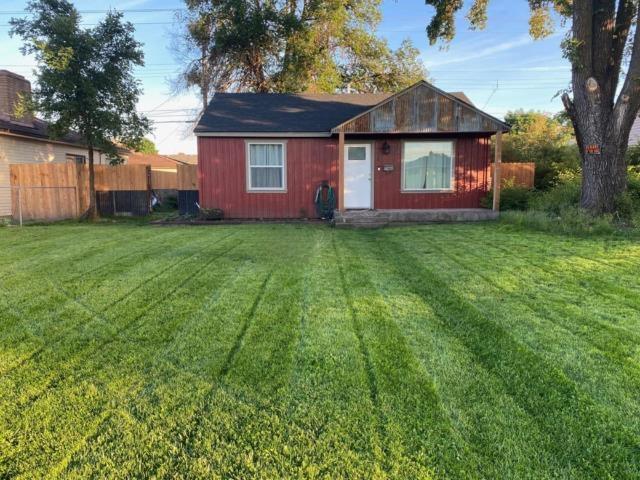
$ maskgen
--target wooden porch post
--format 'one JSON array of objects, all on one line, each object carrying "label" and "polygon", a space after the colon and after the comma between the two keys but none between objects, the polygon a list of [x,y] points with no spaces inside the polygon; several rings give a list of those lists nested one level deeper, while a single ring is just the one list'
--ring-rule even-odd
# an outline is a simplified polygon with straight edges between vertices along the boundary
[{"label": "wooden porch post", "polygon": [[492,182],[493,190],[493,211],[500,211],[500,201],[501,179],[501,170],[502,148],[502,131],[497,131],[495,138],[495,156],[493,178]]},{"label": "wooden porch post", "polygon": [[344,191],[345,193],[344,184],[344,156],[345,138],[343,129],[342,128],[339,130],[338,153],[338,209],[340,212],[344,212]]}]

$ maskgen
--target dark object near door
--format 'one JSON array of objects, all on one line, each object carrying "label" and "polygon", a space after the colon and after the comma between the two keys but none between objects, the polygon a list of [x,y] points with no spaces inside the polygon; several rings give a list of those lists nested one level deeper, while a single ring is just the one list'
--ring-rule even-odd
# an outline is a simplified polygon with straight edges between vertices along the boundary
[{"label": "dark object near door", "polygon": [[317,217],[327,220],[331,220],[334,216],[335,204],[335,193],[333,188],[329,185],[328,181],[323,181],[316,191],[314,201],[316,208]]}]

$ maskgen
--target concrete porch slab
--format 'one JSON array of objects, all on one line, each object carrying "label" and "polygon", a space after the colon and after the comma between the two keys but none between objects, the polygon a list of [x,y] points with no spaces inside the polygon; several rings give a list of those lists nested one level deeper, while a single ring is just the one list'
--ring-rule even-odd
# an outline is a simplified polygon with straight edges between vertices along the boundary
[{"label": "concrete porch slab", "polygon": [[397,224],[445,223],[452,222],[468,222],[494,220],[498,218],[499,213],[492,210],[468,208],[470,209],[439,209],[417,210],[405,209],[391,210],[348,210],[342,213],[336,210],[334,217],[334,222],[336,227],[380,228],[388,225]]}]

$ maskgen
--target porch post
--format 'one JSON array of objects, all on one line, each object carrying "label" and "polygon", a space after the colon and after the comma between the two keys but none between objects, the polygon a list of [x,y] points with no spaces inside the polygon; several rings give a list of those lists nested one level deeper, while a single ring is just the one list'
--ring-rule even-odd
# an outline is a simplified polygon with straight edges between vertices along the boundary
[{"label": "porch post", "polygon": [[343,213],[345,209],[344,204],[344,171],[345,173],[344,164],[344,156],[345,138],[343,129],[342,128],[339,130],[338,141],[338,206],[338,210]]},{"label": "porch post", "polygon": [[493,177],[492,181],[493,191],[493,211],[499,211],[500,207],[501,174],[502,145],[502,131],[497,131],[495,137],[495,156]]}]

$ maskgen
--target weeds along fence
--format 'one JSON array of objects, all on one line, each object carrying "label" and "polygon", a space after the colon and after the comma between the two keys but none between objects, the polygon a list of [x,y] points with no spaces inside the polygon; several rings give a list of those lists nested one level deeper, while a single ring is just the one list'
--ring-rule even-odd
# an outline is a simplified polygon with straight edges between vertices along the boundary
[{"label": "weeds along fence", "polygon": [[[10,187],[12,202],[12,215],[15,221],[56,220],[80,217],[89,207],[89,166],[70,163],[39,164],[14,164],[10,166]],[[132,215],[141,216],[150,213],[151,191],[169,193],[178,196],[180,211],[186,213],[197,213],[198,190],[197,165],[179,165],[174,172],[153,170],[147,165],[124,165],[116,166],[94,165],[97,207],[101,215]]]},{"label": "weeds along fence", "polygon": [[[516,186],[530,189],[534,187],[535,171],[535,163],[531,162],[525,163],[500,163],[500,169],[501,187],[510,186]],[[492,186],[492,180],[494,176],[495,164],[491,165],[489,182]]]}]

